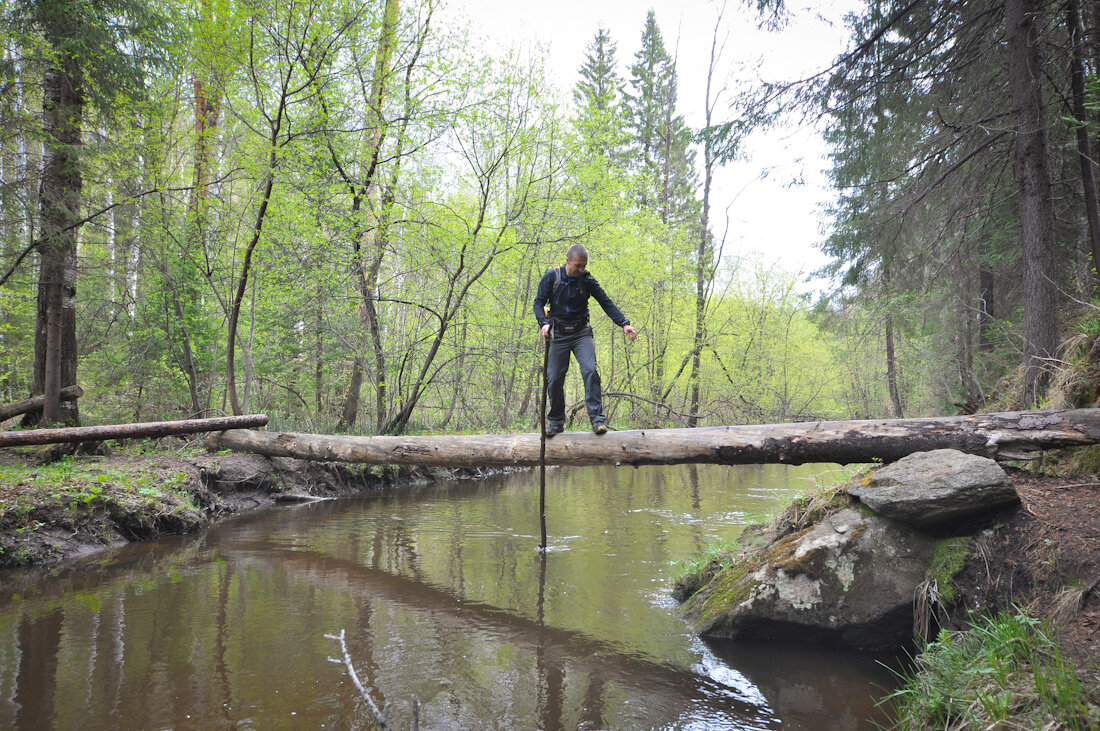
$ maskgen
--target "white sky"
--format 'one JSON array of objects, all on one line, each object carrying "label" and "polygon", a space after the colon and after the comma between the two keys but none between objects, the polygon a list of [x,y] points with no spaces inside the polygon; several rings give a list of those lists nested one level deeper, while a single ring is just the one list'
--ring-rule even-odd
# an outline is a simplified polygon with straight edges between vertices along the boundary
[{"label": "white sky", "polygon": [[[647,11],[654,8],[668,54],[677,56],[679,83],[678,110],[693,129],[703,126],[706,76],[718,4],[705,0],[449,0],[446,16],[469,19],[474,37],[482,36],[491,44],[528,50],[539,44],[547,50],[550,76],[561,87],[563,98],[569,100],[588,46],[601,24],[608,28],[616,47],[622,78],[629,80],[628,67],[638,49]],[[790,271],[808,273],[828,261],[814,246],[823,239],[821,205],[832,198],[825,175],[824,145],[814,131],[791,127],[753,136],[744,149],[747,159],[732,163],[716,173],[712,197],[712,230],[721,238],[728,206],[729,224],[725,253],[739,255],[756,251]],[[824,68],[846,48],[842,17],[860,4],[858,0],[788,0],[791,19],[781,32],[757,30],[755,12],[737,0],[729,0],[722,23],[726,43],[715,80],[788,80],[799,78]],[[724,104],[716,108],[715,121],[726,120]]]}]

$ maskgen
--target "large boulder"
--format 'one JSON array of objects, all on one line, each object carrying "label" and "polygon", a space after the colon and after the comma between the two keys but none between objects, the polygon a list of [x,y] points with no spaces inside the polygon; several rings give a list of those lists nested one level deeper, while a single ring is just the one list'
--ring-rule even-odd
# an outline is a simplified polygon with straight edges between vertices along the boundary
[{"label": "large boulder", "polygon": [[862,649],[884,649],[907,643],[912,637],[912,606],[914,590],[925,578],[934,556],[934,539],[906,525],[852,508],[846,508],[825,516],[819,522],[742,556],[734,566],[718,572],[709,582],[685,601],[680,612],[694,630],[702,636],[738,639],[790,639],[832,642]]},{"label": "large boulder", "polygon": [[1019,497],[1003,469],[992,459],[948,449],[941,449],[911,455],[873,472],[859,483],[849,488],[849,494],[855,496],[877,513],[925,529],[986,513],[1019,502]]}]

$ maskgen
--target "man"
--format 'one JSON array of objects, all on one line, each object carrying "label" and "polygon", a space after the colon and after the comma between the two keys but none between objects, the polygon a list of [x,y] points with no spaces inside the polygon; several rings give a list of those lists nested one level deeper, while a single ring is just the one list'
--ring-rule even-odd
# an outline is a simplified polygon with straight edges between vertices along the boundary
[{"label": "man", "polygon": [[[541,279],[534,301],[534,313],[540,325],[543,339],[550,339],[547,372],[549,407],[546,436],[551,437],[563,431],[565,418],[564,384],[568,369],[570,352],[576,358],[581,371],[585,389],[586,405],[593,431],[599,436],[607,432],[606,420],[602,412],[601,380],[598,374],[593,336],[589,321],[588,299],[593,296],[613,322],[633,341],[637,335],[636,330],[587,270],[588,252],[584,246],[576,244],[568,249],[564,266],[548,270]],[[545,306],[549,304],[549,317]]]}]

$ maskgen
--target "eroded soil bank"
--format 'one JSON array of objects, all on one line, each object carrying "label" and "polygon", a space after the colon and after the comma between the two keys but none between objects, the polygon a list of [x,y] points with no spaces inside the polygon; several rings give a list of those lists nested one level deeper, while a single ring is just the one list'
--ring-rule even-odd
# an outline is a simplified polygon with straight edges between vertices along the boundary
[{"label": "eroded soil bank", "polygon": [[959,610],[1010,609],[1012,604],[1027,608],[1032,615],[1057,617],[1063,647],[1074,661],[1081,679],[1093,690],[1094,697],[1100,700],[1100,591],[1092,591],[1083,606],[1067,610],[1064,599],[1073,591],[1092,584],[1100,575],[1100,474],[1081,474],[1061,477],[1039,476],[1023,471],[1012,471],[1010,475],[1021,499],[1020,507],[1006,511],[980,535],[975,550],[953,582],[959,593]]},{"label": "eroded soil bank", "polygon": [[129,447],[111,454],[62,456],[39,449],[0,450],[0,569],[35,565],[68,559],[126,543],[197,531],[226,516],[279,501],[334,497],[393,485],[484,476],[489,470],[426,468],[387,468],[338,465],[246,454],[209,454],[193,448],[174,453],[162,446],[151,452]]}]

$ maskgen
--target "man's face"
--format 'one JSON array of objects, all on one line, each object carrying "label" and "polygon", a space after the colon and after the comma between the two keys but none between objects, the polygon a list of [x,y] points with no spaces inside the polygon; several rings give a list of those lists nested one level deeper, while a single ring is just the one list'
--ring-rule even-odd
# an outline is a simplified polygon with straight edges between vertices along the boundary
[{"label": "man's face", "polygon": [[576,277],[581,275],[585,272],[587,265],[587,258],[579,256],[571,258],[567,258],[566,267],[566,274],[571,277]]}]

